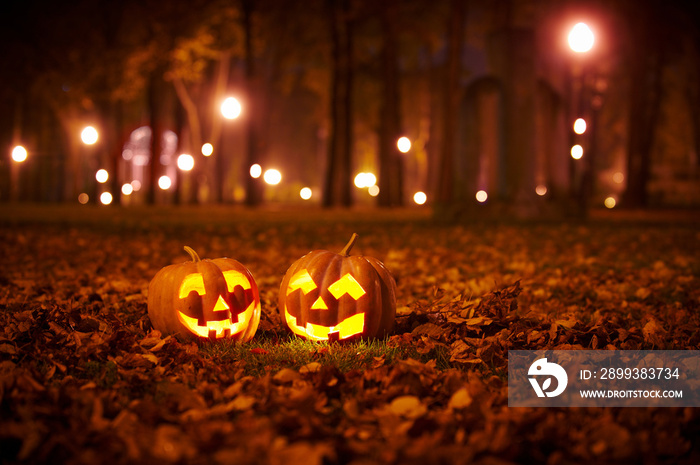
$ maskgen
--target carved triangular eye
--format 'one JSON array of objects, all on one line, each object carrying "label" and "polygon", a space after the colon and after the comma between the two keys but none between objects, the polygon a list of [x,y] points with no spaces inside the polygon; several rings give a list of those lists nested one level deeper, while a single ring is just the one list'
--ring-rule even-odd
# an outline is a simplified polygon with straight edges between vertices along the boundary
[{"label": "carved triangular eye", "polygon": [[300,288],[304,294],[307,294],[318,287],[306,269],[303,270],[298,272],[290,279],[286,294],[288,295],[292,292]]},{"label": "carved triangular eye", "polygon": [[337,299],[346,294],[350,294],[353,299],[356,300],[366,293],[362,287],[351,274],[347,273],[337,281],[328,287],[329,292]]},{"label": "carved triangular eye", "polygon": [[238,271],[234,270],[227,270],[223,272],[224,278],[227,284],[227,288],[230,293],[234,292],[235,287],[240,285],[245,290],[250,289],[251,285],[249,279],[244,275]]},{"label": "carved triangular eye", "polygon": [[203,277],[200,273],[193,273],[186,276],[183,280],[179,290],[179,298],[182,299],[186,298],[190,293],[190,292],[195,291],[198,295],[202,296],[206,294]]}]

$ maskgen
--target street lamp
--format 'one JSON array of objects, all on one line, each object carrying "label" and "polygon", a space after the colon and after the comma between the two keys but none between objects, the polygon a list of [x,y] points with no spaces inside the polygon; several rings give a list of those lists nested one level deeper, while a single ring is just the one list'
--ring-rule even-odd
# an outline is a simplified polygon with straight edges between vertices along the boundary
[{"label": "street lamp", "polygon": [[213,145],[210,143],[206,143],[202,145],[201,152],[203,156],[208,157],[212,155],[213,151]]},{"label": "street lamp", "polygon": [[571,30],[568,36],[568,43],[571,50],[577,53],[584,53],[590,51],[594,45],[595,39],[594,33],[586,23],[580,22],[575,25]]},{"label": "street lamp", "polygon": [[19,174],[20,165],[27,160],[28,156],[27,150],[22,145],[17,145],[12,149],[11,158],[14,162],[11,167],[10,192],[10,197],[14,200],[19,200],[20,194],[19,184],[20,172]]},{"label": "street lamp", "polygon": [[404,136],[400,138],[399,138],[397,142],[397,147],[399,151],[403,153],[407,153],[410,150],[411,146],[411,142],[409,138]]},{"label": "street lamp", "polygon": [[177,165],[180,170],[185,171],[191,171],[194,167],[195,162],[193,157],[188,154],[180,154],[177,160]]},{"label": "street lamp", "polygon": [[[587,201],[593,190],[593,172],[594,168],[593,157],[594,153],[593,140],[594,121],[590,120],[588,114],[590,107],[586,90],[587,71],[585,62],[581,57],[579,62],[574,63],[574,70],[572,78],[571,102],[569,118],[570,126],[569,138],[571,150],[571,157],[569,167],[571,196],[581,215],[587,215]],[[572,27],[567,37],[570,50],[575,54],[581,56],[591,51],[595,43],[595,35],[589,26],[583,22],[579,22]],[[576,162],[584,156],[584,144],[587,157],[583,162]],[[586,142],[581,141],[585,136]]]},{"label": "street lamp", "polygon": [[222,102],[221,107],[221,112],[224,118],[231,120],[239,117],[242,111],[242,107],[240,103],[236,98],[232,97],[228,97]]},{"label": "street lamp", "polygon": [[19,145],[18,145],[13,148],[11,155],[12,158],[14,162],[21,163],[23,162],[27,159],[28,155],[27,151],[23,146]]},{"label": "street lamp", "polygon": [[99,136],[97,130],[92,126],[86,126],[81,133],[81,139],[84,144],[89,145],[94,145],[97,141]]}]

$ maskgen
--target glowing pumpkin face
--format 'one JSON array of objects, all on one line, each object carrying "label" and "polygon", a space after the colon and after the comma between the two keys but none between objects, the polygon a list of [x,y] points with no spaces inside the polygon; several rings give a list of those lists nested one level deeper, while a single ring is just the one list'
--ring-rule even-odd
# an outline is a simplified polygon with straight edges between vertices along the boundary
[{"label": "glowing pumpkin face", "polygon": [[313,340],[342,340],[359,337],[382,337],[393,329],[396,305],[395,296],[395,282],[388,271],[381,262],[371,257],[349,256],[349,252],[358,236],[354,236],[339,255],[323,250],[310,252],[292,265],[285,275],[280,288],[278,307],[280,314],[291,331],[302,337]]},{"label": "glowing pumpkin face", "polygon": [[149,316],[154,327],[165,335],[174,334],[186,339],[202,338],[215,339],[229,338],[243,342],[250,340],[257,329],[261,310],[258,288],[250,272],[242,265],[233,259],[223,258],[211,260],[200,260],[199,256],[189,247],[184,248],[192,257],[193,261],[166,267],[159,271],[149,285],[148,306]]}]

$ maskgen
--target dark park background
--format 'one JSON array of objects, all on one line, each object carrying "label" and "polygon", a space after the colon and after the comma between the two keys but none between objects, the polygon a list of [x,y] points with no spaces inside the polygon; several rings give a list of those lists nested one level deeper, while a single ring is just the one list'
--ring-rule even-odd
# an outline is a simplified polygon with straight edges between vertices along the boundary
[{"label": "dark park background", "polygon": [[[0,166],[0,201],[76,202],[82,192],[98,204],[101,192],[111,192],[113,203],[304,203],[298,196],[302,187],[311,188],[310,204],[347,206],[353,204],[392,206],[412,204],[415,191],[425,192],[428,204],[456,212],[474,209],[476,192],[484,190],[490,204],[506,205],[515,214],[534,215],[552,208],[568,211],[603,206],[609,197],[618,206],[697,206],[700,202],[699,172],[700,102],[698,7],[693,2],[631,1],[306,1],[170,1],[78,2],[60,4],[38,1],[12,2],[3,15],[3,49],[0,142],[5,151]],[[596,39],[588,52],[574,52],[566,42],[570,29],[579,21],[588,24]],[[273,187],[248,173],[254,164],[281,171],[281,183]],[[352,184],[356,174],[373,172],[379,190],[375,198]],[[226,97],[236,97],[243,107],[239,118],[227,121],[218,109]],[[195,167],[189,172],[177,169],[177,158],[182,153],[192,155]],[[89,125],[100,135],[92,146],[83,143],[79,134]],[[26,162],[13,162],[9,152],[19,144],[27,150]],[[406,153],[399,152],[396,142],[403,135],[413,143]],[[579,117],[588,123],[584,134],[574,134],[573,123]],[[108,180],[101,185],[94,179],[99,168],[108,171]],[[575,161],[570,154],[572,145],[581,145],[583,156]],[[123,195],[122,186],[135,180],[138,191]],[[166,192],[157,186],[161,175],[171,178]],[[212,156],[201,154],[204,143],[211,144]]]},{"label": "dark park background", "polygon": [[[679,1],[419,0],[148,0],[52,2],[30,0],[5,4],[0,19],[0,258],[0,463],[251,463],[322,464],[699,463],[700,417],[697,407],[508,407],[508,350],[699,350],[700,344],[700,3]],[[359,235],[352,254],[379,258],[396,280],[396,322],[386,338],[333,342],[307,342],[289,333],[277,309],[282,279],[290,265],[311,250],[340,251],[354,232]],[[187,261],[186,245],[204,258],[233,257],[250,269],[259,289],[262,312],[258,331],[250,342],[189,341],[158,332],[148,314],[149,283],[162,267]],[[595,41],[587,51],[573,51],[568,38],[577,23],[586,23]],[[699,390],[698,380],[687,379],[684,389]]]}]

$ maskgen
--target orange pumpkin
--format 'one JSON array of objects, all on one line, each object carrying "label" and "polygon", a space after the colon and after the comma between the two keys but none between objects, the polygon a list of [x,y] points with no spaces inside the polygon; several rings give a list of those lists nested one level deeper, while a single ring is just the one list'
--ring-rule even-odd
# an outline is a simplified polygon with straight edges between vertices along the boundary
[{"label": "orange pumpkin", "polygon": [[219,258],[211,260],[201,260],[195,251],[185,245],[184,250],[190,254],[192,261],[180,264],[167,266],[159,271],[149,284],[148,297],[148,314],[154,328],[166,335],[176,335],[184,339],[208,339],[213,340],[227,338],[244,342],[250,340],[256,332],[260,320],[261,308],[258,288],[249,270],[236,260],[227,258]]},{"label": "orange pumpkin", "polygon": [[380,261],[372,257],[348,255],[358,236],[354,233],[345,248],[338,254],[323,250],[312,251],[295,262],[286,273],[280,287],[278,303],[278,310],[283,320],[292,332],[304,338],[314,340],[344,340],[352,338],[383,337],[393,329],[396,310],[396,284],[390,273]]}]

